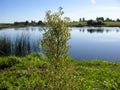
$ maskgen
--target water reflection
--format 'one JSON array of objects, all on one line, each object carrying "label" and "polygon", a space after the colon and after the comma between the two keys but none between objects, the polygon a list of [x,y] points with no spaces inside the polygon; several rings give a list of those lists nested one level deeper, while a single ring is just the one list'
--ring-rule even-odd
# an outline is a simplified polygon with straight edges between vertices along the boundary
[{"label": "water reflection", "polygon": [[32,27],[28,26],[30,27],[23,27],[21,28],[17,27],[13,29],[17,31],[19,30],[30,31],[35,31],[37,29],[40,31],[42,31],[42,27],[34,27],[30,26]]},{"label": "water reflection", "polygon": [[39,44],[39,40],[35,41],[36,42],[32,41],[31,42],[30,35],[28,34],[22,33],[21,35],[17,36],[17,37],[12,39],[7,37],[8,36],[1,37],[0,40],[0,56],[6,56],[10,55],[23,56],[29,54],[33,52],[39,52],[40,51]]},{"label": "water reflection", "polygon": [[10,49],[12,45],[10,42],[11,41],[7,38],[0,38],[0,56],[3,55],[10,55],[11,54],[11,50]]},{"label": "water reflection", "polygon": [[[85,59],[89,60],[94,59],[102,59],[110,61],[111,60],[116,60],[120,61],[120,28],[118,27],[70,27],[71,38],[68,42],[71,47],[69,50],[69,56],[77,60],[81,60]],[[39,42],[44,32],[43,31],[42,27],[23,27],[21,28],[13,28],[1,29],[0,32],[0,56],[6,56],[10,55],[23,56],[30,53],[35,52],[39,52],[43,51],[39,48]]]},{"label": "water reflection", "polygon": [[90,33],[95,33],[95,32],[99,33],[103,33],[105,31],[102,29],[88,29],[87,31]]},{"label": "water reflection", "polygon": [[74,59],[81,60],[85,59],[87,60],[100,59],[110,61],[120,61],[120,47],[119,49],[120,45],[120,28],[116,27],[83,27],[85,28],[81,27],[83,28],[72,28],[71,35],[71,40],[69,42],[71,46],[70,50],[69,51],[70,56],[76,58]]},{"label": "water reflection", "polygon": [[119,32],[120,30],[118,29],[113,30],[107,29],[106,30],[101,28],[96,29],[88,28],[85,30],[84,28],[80,28],[79,31],[81,32],[85,32],[86,31],[91,34],[94,33],[106,33],[104,32],[108,33],[114,31],[115,32]]}]

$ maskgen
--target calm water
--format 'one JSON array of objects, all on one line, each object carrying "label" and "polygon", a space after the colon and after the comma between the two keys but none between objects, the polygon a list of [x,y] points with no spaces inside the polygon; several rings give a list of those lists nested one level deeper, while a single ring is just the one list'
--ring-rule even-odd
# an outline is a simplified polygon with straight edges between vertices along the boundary
[{"label": "calm water", "polygon": [[[110,61],[120,61],[120,28],[118,27],[83,27],[75,28],[77,27],[72,27],[71,29],[70,27],[71,38],[68,42],[68,43],[71,47],[69,50],[69,55],[73,58],[79,60],[87,59],[89,60],[96,59],[100,59]],[[32,52],[42,52],[42,51],[39,47],[39,42],[42,37],[43,32],[41,27],[27,27],[23,28],[0,29],[0,56],[5,55],[23,55],[28,54]]]}]

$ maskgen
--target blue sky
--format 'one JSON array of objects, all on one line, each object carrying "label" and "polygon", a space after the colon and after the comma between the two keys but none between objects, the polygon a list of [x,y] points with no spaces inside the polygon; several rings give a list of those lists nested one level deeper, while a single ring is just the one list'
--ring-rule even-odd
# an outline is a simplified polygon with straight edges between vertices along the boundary
[{"label": "blue sky", "polygon": [[45,12],[49,10],[53,11],[53,12],[57,11],[58,7],[62,6],[65,13],[64,16],[70,17],[72,21],[73,20],[78,21],[79,19],[80,18],[85,17],[87,19],[95,19],[97,17],[101,16],[106,18],[107,17],[114,19],[119,18],[120,18],[120,0],[0,0],[0,23],[11,23],[15,21],[24,21],[29,20],[29,21],[33,20],[37,21],[42,20],[44,20]]}]

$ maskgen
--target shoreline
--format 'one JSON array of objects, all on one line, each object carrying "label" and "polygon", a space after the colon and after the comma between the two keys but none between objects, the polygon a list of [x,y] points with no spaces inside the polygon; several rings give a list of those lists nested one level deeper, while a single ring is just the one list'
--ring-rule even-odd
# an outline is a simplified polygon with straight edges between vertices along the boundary
[{"label": "shoreline", "polygon": [[[29,25],[31,26],[14,26],[4,27],[0,27],[0,30],[10,28],[16,28],[29,27],[34,27],[38,26],[39,28],[39,25],[34,25],[36,26]],[[68,26],[71,27],[119,27],[120,29],[120,26]]]},{"label": "shoreline", "polygon": [[[120,22],[105,22],[104,21],[105,25],[87,25],[87,22],[71,22],[69,25],[69,27],[120,27]],[[23,27],[36,26],[45,26],[43,25],[36,25],[38,24],[31,25],[33,24],[29,25],[17,25],[11,24],[7,23],[9,24],[0,24],[0,30],[6,28],[19,28]]]}]

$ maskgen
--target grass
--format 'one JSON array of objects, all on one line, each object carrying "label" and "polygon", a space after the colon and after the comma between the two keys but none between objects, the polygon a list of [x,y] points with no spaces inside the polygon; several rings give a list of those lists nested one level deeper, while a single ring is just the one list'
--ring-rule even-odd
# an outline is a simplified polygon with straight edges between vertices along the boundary
[{"label": "grass", "polygon": [[7,24],[1,24],[0,22],[0,29],[4,28],[8,28],[13,26],[10,24],[5,23]]},{"label": "grass", "polygon": [[[120,27],[120,22],[104,22],[104,25],[101,26],[112,27]],[[70,26],[80,27],[84,26],[88,26],[87,23],[88,22],[72,22],[71,21]]]},{"label": "grass", "polygon": [[81,27],[79,26],[83,27],[81,26],[87,26],[87,22],[72,22],[71,21],[70,26]]},{"label": "grass", "polygon": [[105,22],[106,27],[107,26],[116,27],[120,27],[120,22]]},{"label": "grass", "polygon": [[120,88],[120,63],[114,62],[109,62],[98,60],[86,61],[88,60],[78,61],[74,60],[70,58],[69,58],[64,62],[61,63],[57,61],[54,64],[50,62],[51,61],[40,54],[36,53],[34,53],[24,57],[9,56],[7,57],[0,57],[0,90],[119,90]]}]

